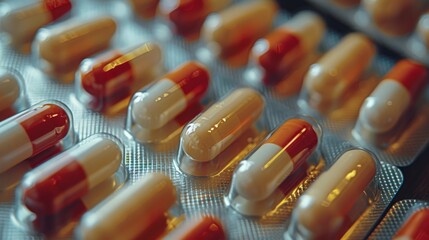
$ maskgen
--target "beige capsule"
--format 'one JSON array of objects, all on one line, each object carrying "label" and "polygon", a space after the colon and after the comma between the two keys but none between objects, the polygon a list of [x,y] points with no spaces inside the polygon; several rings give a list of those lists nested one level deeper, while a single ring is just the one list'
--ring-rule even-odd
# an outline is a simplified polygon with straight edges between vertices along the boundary
[{"label": "beige capsule", "polygon": [[311,66],[304,79],[304,89],[308,94],[308,101],[310,105],[316,108],[330,108],[336,106],[353,84],[357,82],[359,78],[370,64],[375,53],[375,46],[366,36],[358,33],[351,33],[344,37],[341,42],[328,52],[316,63]]},{"label": "beige capsule", "polygon": [[363,150],[358,149],[354,149],[346,152],[324,173],[319,177],[299,199],[292,216],[294,222],[289,226],[294,226],[299,229],[304,239],[335,239],[340,238],[344,231],[351,223],[350,215],[352,210],[356,204],[363,204],[364,208],[368,202],[361,202],[360,199],[364,191],[376,175],[376,163],[371,154]]},{"label": "beige capsule", "polygon": [[116,22],[112,17],[106,16],[92,18],[83,20],[79,18],[74,18],[62,23],[55,25],[51,28],[39,31],[36,37],[37,50],[41,59],[58,68],[59,68],[78,63],[85,58],[95,53],[108,47],[111,39],[116,31]]},{"label": "beige capsule", "polygon": [[253,89],[247,88],[241,88],[234,91],[224,99],[216,103],[199,116],[193,121],[186,126],[181,135],[181,139],[183,151],[192,159],[196,161],[204,162],[212,160],[229,146],[258,119],[262,112],[265,104],[262,95]]},{"label": "beige capsule", "polygon": [[134,13],[145,19],[150,19],[154,17],[155,17],[160,0],[128,0],[128,1],[133,9]]}]

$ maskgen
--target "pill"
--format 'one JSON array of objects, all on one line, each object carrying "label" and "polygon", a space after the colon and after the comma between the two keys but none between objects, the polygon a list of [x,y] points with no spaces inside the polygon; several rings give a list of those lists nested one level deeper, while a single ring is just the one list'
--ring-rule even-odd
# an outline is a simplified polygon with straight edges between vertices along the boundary
[{"label": "pill", "polygon": [[17,78],[12,74],[5,70],[0,69],[0,112],[8,109],[12,108],[15,103],[18,99],[20,95],[21,89],[20,85]]},{"label": "pill", "polygon": [[394,1],[388,0],[363,0],[363,5],[376,27],[383,32],[390,35],[405,35],[411,33],[414,29],[421,13],[422,5],[419,1],[415,0],[398,0]]},{"label": "pill", "polygon": [[264,36],[270,29],[274,18],[277,12],[277,5],[271,0],[265,1],[255,1],[236,4],[233,6],[219,12],[211,15],[206,19],[201,32],[203,40],[207,43],[208,48],[212,51],[214,55],[219,56],[223,58],[227,58],[240,52],[244,49],[249,48],[253,45],[256,40]]},{"label": "pill", "polygon": [[294,118],[286,121],[267,139],[263,143],[248,159],[241,162],[233,177],[233,186],[240,196],[252,201],[258,201],[268,198],[280,185],[284,180],[304,163],[317,147],[319,139],[318,132],[313,125],[304,119]]},{"label": "pill", "polygon": [[364,150],[354,149],[346,152],[334,163],[330,169],[320,175],[315,181],[304,193],[299,199],[292,213],[292,224],[289,226],[295,226],[302,235],[303,239],[335,239],[340,238],[339,234],[343,233],[346,224],[350,223],[348,216],[356,203],[360,203],[359,199],[367,187],[374,178],[376,173],[376,163],[370,154]]},{"label": "pill", "polygon": [[308,101],[309,105],[318,108],[333,107],[339,103],[351,86],[357,82],[364,71],[369,65],[375,53],[375,48],[373,43],[364,35],[356,33],[352,33],[344,37],[341,42],[328,52],[316,63],[311,66],[304,79],[304,88],[308,93],[309,97]]},{"label": "pill", "polygon": [[208,240],[222,240],[226,239],[226,235],[223,229],[222,225],[219,220],[214,217],[210,216],[203,216],[205,217],[194,218],[185,222],[180,225],[165,237],[162,239],[167,240],[178,240],[176,239],[185,240],[203,239]]},{"label": "pill", "polygon": [[132,119],[141,127],[147,129],[157,129],[162,127],[186,109],[187,107],[196,103],[203,97],[208,88],[210,81],[210,76],[206,67],[196,62],[191,61],[184,64],[166,75],[149,87],[138,93],[132,102]]},{"label": "pill", "polygon": [[20,44],[31,42],[38,29],[54,21],[71,11],[72,5],[69,0],[42,0],[35,3],[7,12],[0,20],[0,24],[1,30],[7,32],[13,42]]},{"label": "pill", "polygon": [[158,44],[149,42],[125,51],[113,50],[96,57],[83,60],[76,75],[77,78],[76,83],[78,89],[84,92],[84,96],[80,96],[78,91],[78,97],[85,104],[87,96],[91,99],[87,103],[88,107],[94,110],[101,110],[131,96],[133,92],[147,84],[151,81],[156,73],[156,69],[160,69],[162,65],[162,54],[161,49]]},{"label": "pill", "polygon": [[149,19],[154,17],[156,14],[156,13],[158,6],[160,0],[129,0],[129,2],[135,13],[145,19]]},{"label": "pill", "polygon": [[0,173],[7,170],[28,158],[36,155],[60,142],[68,133],[71,129],[70,122],[71,120],[67,110],[61,106],[54,104],[42,104],[34,107],[9,119],[4,121],[0,125]]},{"label": "pill", "polygon": [[82,142],[52,159],[48,162],[36,168],[25,175],[22,184],[22,201],[27,208],[34,213],[44,215],[56,213],[84,195],[90,190],[114,174],[120,166],[122,159],[122,150],[116,142],[106,137],[96,135],[90,140]]},{"label": "pill", "polygon": [[316,49],[322,38],[325,30],[324,22],[317,14],[307,11],[299,13],[265,37],[257,41],[253,47],[250,58],[253,63],[263,72],[262,83],[269,85],[275,83],[278,78],[276,78],[276,74],[281,74],[290,71],[299,64],[301,60]]},{"label": "pill", "polygon": [[162,15],[166,16],[169,21],[173,24],[176,32],[183,36],[199,35],[198,34],[206,18],[210,13],[218,11],[227,6],[230,2],[230,0],[177,0],[173,1],[169,0],[160,0],[159,11]]},{"label": "pill", "polygon": [[340,6],[346,7],[350,7],[357,6],[359,3],[360,5],[361,0],[331,0],[331,1]]},{"label": "pill", "polygon": [[393,238],[394,240],[423,239],[429,239],[429,209],[425,208],[416,211],[407,219],[395,234]]},{"label": "pill", "polygon": [[192,160],[203,162],[212,160],[235,141],[241,134],[251,127],[261,114],[265,105],[264,100],[261,94],[254,90],[249,88],[241,88],[235,90],[222,100],[213,105],[186,126],[182,132],[181,139],[183,150]]},{"label": "pill", "polygon": [[85,58],[107,47],[116,30],[116,24],[114,18],[104,16],[86,19],[74,18],[55,25],[48,29],[43,29],[43,31],[39,31],[36,37],[36,41],[37,51],[41,59],[58,68],[65,68],[71,65],[80,63]]},{"label": "pill", "polygon": [[364,128],[369,130],[374,133],[384,133],[393,129],[398,123],[401,118],[406,114],[408,109],[415,103],[420,93],[424,88],[428,80],[428,72],[424,66],[411,60],[401,60],[395,65],[379,84],[369,97],[366,98],[360,110],[358,121]]},{"label": "pill", "polygon": [[429,48],[429,9],[426,13],[421,16],[417,26],[416,30],[420,38],[425,45],[428,50]]},{"label": "pill", "polygon": [[124,188],[116,192],[100,205],[85,214],[82,218],[80,224],[75,233],[76,239],[135,239],[142,232],[152,227],[151,225],[158,219],[163,216],[176,201],[176,190],[171,180],[165,175],[158,173],[148,173],[133,185]]}]

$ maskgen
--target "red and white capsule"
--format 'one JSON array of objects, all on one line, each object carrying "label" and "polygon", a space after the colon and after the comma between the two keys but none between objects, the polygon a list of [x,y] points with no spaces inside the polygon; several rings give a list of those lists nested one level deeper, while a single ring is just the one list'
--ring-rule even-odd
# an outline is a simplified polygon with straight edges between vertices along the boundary
[{"label": "red and white capsule", "polygon": [[95,135],[82,142],[52,159],[48,162],[31,171],[24,176],[22,187],[22,201],[25,207],[37,215],[55,214],[83,196],[90,190],[113,175],[120,166],[122,159],[122,150],[117,142],[103,135]]},{"label": "red and white capsule", "polygon": [[169,73],[148,88],[143,90],[135,95],[131,103],[131,115],[134,122],[142,128],[149,129],[157,129],[162,127],[172,120],[189,106],[194,104],[201,100],[208,89],[210,80],[210,76],[206,67],[196,62],[191,61],[180,66],[175,70]]},{"label": "red and white capsule", "polygon": [[28,110],[12,117],[0,124],[0,173],[5,171],[16,165],[26,159],[32,157],[53,146],[60,142],[72,129],[71,124],[71,117],[68,110],[63,106],[51,103],[47,103],[34,106]]},{"label": "red and white capsule", "polygon": [[167,235],[167,236],[162,239],[167,240],[178,240],[176,239],[187,240],[201,239],[210,240],[225,240],[226,236],[225,232],[221,223],[218,219],[212,216],[205,216],[203,217],[195,218],[187,221],[179,226]]},{"label": "red and white capsule", "polygon": [[325,32],[325,25],[323,19],[313,12],[307,11],[297,13],[294,17],[262,39],[258,40],[252,48],[251,57],[252,62],[262,71],[261,82],[268,85],[275,83],[278,77],[276,79],[276,74],[286,73],[299,64],[302,59],[317,48]]},{"label": "red and white capsule", "polygon": [[72,5],[71,1],[67,0],[41,0],[39,2],[10,11],[3,16],[0,20],[0,24],[1,30],[8,33],[14,43],[21,44],[31,42],[38,29],[56,20],[71,11]]},{"label": "red and white capsule", "polygon": [[316,148],[319,142],[321,131],[306,120],[298,118],[288,120],[281,125],[247,160],[241,162],[233,177],[232,187],[237,191],[239,195],[248,200],[255,201],[263,200],[269,197],[280,185],[283,181],[306,161]]},{"label": "red and white capsule", "polygon": [[77,79],[76,83],[78,86],[77,96],[82,102],[92,109],[97,110],[101,110],[131,96],[131,94],[151,81],[156,77],[162,67],[162,51],[158,44],[147,42],[127,51],[113,50],[94,58],[90,58],[83,60],[76,75]]},{"label": "red and white capsule", "polygon": [[366,129],[374,133],[384,133],[388,132],[394,128],[410,107],[414,105],[421,92],[424,88],[428,80],[428,70],[422,65],[410,60],[401,60],[395,65],[379,84],[373,92],[366,99],[361,107],[358,120],[358,124],[360,124]]}]

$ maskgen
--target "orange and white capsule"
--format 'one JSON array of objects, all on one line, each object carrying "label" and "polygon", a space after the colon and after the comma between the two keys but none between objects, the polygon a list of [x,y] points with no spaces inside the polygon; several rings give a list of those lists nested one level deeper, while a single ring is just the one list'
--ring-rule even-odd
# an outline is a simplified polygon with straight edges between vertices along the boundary
[{"label": "orange and white capsule", "polygon": [[418,98],[428,81],[428,72],[425,66],[411,60],[401,60],[395,65],[379,84],[369,97],[366,98],[360,110],[357,124],[358,128],[355,128],[357,134],[364,129],[374,134],[380,134],[388,132],[392,130],[397,126],[400,119],[406,115],[408,110],[412,107]]},{"label": "orange and white capsule", "polygon": [[0,112],[9,109],[11,109],[20,96],[22,90],[19,81],[16,76],[15,76],[6,70],[2,69],[0,69]]},{"label": "orange and white capsule", "polygon": [[155,223],[157,219],[161,218],[176,201],[176,191],[171,179],[161,173],[148,173],[133,185],[129,185],[116,192],[100,205],[85,214],[82,218],[78,227],[75,232],[75,237],[82,240],[87,239],[95,240],[102,239],[135,239],[143,232],[149,228]]},{"label": "orange and white capsule", "polygon": [[129,2],[135,13],[145,19],[149,19],[153,18],[156,14],[159,2],[161,1],[159,0],[129,0]]},{"label": "orange and white capsule", "polygon": [[212,240],[223,240],[227,239],[225,232],[221,223],[218,219],[212,216],[203,216],[205,217],[194,218],[185,222],[180,225],[166,236],[162,239],[167,240],[193,240],[197,239]]},{"label": "orange and white capsule", "polygon": [[260,81],[267,85],[275,83],[279,76],[291,70],[300,63],[301,60],[316,49],[320,42],[324,34],[325,26],[323,19],[313,12],[305,11],[299,13],[284,24],[263,38],[257,41],[253,47],[250,58],[252,63],[262,72]]},{"label": "orange and white capsule", "polygon": [[213,105],[186,126],[182,132],[181,139],[182,150],[193,160],[201,162],[206,162],[212,160],[229,146],[244,132],[252,126],[262,113],[265,104],[262,95],[258,92],[249,88],[241,88],[234,91],[222,100]]},{"label": "orange and white capsule", "polygon": [[214,14],[210,15],[206,20],[203,26],[201,34],[208,47],[214,55],[219,56],[223,58],[227,58],[251,47],[256,40],[264,36],[270,29],[278,8],[276,4],[270,0],[264,1],[255,1],[236,4],[233,6]]},{"label": "orange and white capsule", "polygon": [[174,26],[176,32],[181,35],[187,37],[197,36],[206,18],[210,13],[218,11],[227,6],[230,2],[230,0],[161,0],[159,7],[159,12],[167,18]]},{"label": "orange and white capsule", "polygon": [[422,12],[423,5],[422,1],[416,0],[397,0],[393,1],[389,0],[363,0],[363,5],[365,9],[368,13],[376,27],[377,27],[386,34],[398,36],[399,35],[407,35],[413,31],[419,19],[419,17]]},{"label": "orange and white capsule", "polygon": [[169,73],[149,87],[135,94],[130,105],[131,116],[134,122],[142,128],[147,129],[157,129],[162,127],[182,112],[188,107],[200,101],[208,89],[210,81],[210,77],[209,72],[206,67],[196,62],[191,61],[186,63]]},{"label": "orange and white capsule", "polygon": [[314,108],[321,109],[327,109],[336,107],[344,96],[351,86],[357,82],[359,78],[370,64],[375,53],[375,45],[365,36],[358,33],[352,33],[344,37],[341,42],[328,52],[316,63],[311,66],[304,79],[303,90],[305,94],[305,101]]},{"label": "orange and white capsule", "polygon": [[56,20],[71,11],[72,3],[68,0],[41,0],[36,3],[25,6],[24,7],[7,12],[0,20],[0,28],[9,35],[13,43],[22,44],[31,42],[38,29]]},{"label": "orange and white capsule", "polygon": [[407,219],[395,234],[392,239],[395,240],[400,240],[425,239],[429,239],[429,208],[425,208],[416,211]]},{"label": "orange and white capsule", "polygon": [[[292,213],[292,219],[287,232],[285,234],[285,239],[339,239],[362,212],[354,214],[353,209],[361,209],[375,199],[366,199],[366,203],[361,201],[365,190],[375,178],[376,172],[376,163],[372,156],[366,151],[358,149],[354,149],[346,152],[334,163],[330,169],[320,175],[316,180],[304,193],[299,199]],[[356,207],[356,204],[362,204],[363,206]]]},{"label": "orange and white capsule", "polygon": [[321,131],[318,126],[314,126],[305,119],[296,118],[285,121],[247,160],[242,161],[236,170],[233,177],[232,186],[238,193],[242,197],[251,201],[259,201],[268,198],[279,187],[282,182],[306,161],[316,148],[319,142]]},{"label": "orange and white capsule", "polygon": [[110,106],[127,99],[137,90],[151,82],[159,73],[162,68],[162,52],[160,46],[155,43],[149,42],[140,45],[129,50],[122,51],[118,50],[113,50],[94,58],[88,58],[83,60],[76,75],[77,97],[81,102],[93,110],[102,111]]},{"label": "orange and white capsule", "polygon": [[116,21],[111,17],[103,16],[84,19],[74,18],[45,29],[42,29],[37,33],[35,45],[37,54],[41,60],[57,69],[68,68],[71,66],[77,65],[85,58],[99,51],[108,47],[111,39],[116,31]]}]

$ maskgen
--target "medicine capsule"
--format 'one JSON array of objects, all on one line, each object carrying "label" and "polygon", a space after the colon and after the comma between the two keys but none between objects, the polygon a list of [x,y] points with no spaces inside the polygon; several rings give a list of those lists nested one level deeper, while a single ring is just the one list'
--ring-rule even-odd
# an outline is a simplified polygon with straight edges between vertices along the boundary
[{"label": "medicine capsule", "polygon": [[36,3],[31,4],[15,10],[10,11],[0,18],[0,24],[1,30],[5,32],[10,36],[13,43],[22,44],[31,42],[38,29],[56,20],[71,11],[72,5],[69,0],[42,0]]},{"label": "medicine capsule", "polygon": [[271,0],[265,1],[255,1],[236,4],[233,6],[214,14],[210,15],[206,20],[202,29],[202,38],[207,42],[208,48],[212,51],[214,55],[219,56],[223,58],[227,58],[240,52],[252,46],[256,40],[264,36],[270,29],[275,16],[277,12],[277,5]]},{"label": "medicine capsule", "polygon": [[393,238],[394,240],[419,239],[428,239],[429,237],[429,210],[428,208],[424,208],[417,211],[412,214],[400,228],[395,234]]},{"label": "medicine capsule", "polygon": [[[285,73],[290,71],[299,64],[301,60],[316,49],[322,38],[325,30],[325,25],[323,20],[316,14],[308,11],[304,11],[294,16],[294,17],[262,39],[258,40],[252,48],[251,57],[252,62],[263,72],[262,83],[268,85],[276,82]],[[275,76],[278,74],[281,76]]]},{"label": "medicine capsule", "polygon": [[112,17],[102,16],[83,20],[79,18],[74,18],[55,25],[48,29],[43,29],[39,31],[36,37],[36,44],[38,56],[44,61],[58,69],[67,68],[71,65],[77,65],[85,58],[109,46],[109,43],[116,30],[116,25],[115,21]]},{"label": "medicine capsule", "polygon": [[96,135],[89,141],[82,142],[74,147],[50,160],[49,162],[38,167],[24,176],[22,187],[22,200],[24,205],[31,211],[36,214],[46,215],[58,212],[87,193],[91,189],[110,177],[116,172],[120,165],[122,160],[122,150],[116,142],[106,137]]},{"label": "medicine capsule", "polygon": [[370,154],[364,150],[354,149],[346,152],[334,163],[330,169],[320,175],[318,179],[310,186],[298,200],[292,214],[292,223],[289,225],[294,229],[289,229],[287,233],[294,232],[300,234],[299,236],[289,236],[293,239],[301,238],[304,239],[339,239],[344,232],[344,228],[349,228],[347,225],[352,223],[348,216],[356,203],[362,203],[358,201],[366,188],[374,178],[376,173],[376,163]]},{"label": "medicine capsule", "polygon": [[174,1],[168,0],[160,0],[159,10],[162,15],[166,16],[169,21],[174,24],[175,29],[177,33],[185,37],[194,35],[198,35],[199,32],[206,18],[210,13],[218,11],[227,6],[230,2],[230,0],[178,0]]},{"label": "medicine capsule", "polygon": [[423,42],[428,50],[429,48],[429,9],[426,13],[421,16],[417,26],[416,30],[420,38]]},{"label": "medicine capsule", "polygon": [[415,103],[420,93],[424,88],[428,80],[428,72],[424,66],[411,60],[401,60],[395,65],[379,84],[369,97],[367,97],[361,107],[358,120],[358,124],[373,133],[384,133],[393,129],[398,123],[401,118],[406,114],[408,109]]},{"label": "medicine capsule", "polygon": [[20,95],[21,89],[20,85],[17,78],[12,74],[7,71],[0,69],[0,112],[8,109],[12,108],[14,104],[18,99]]},{"label": "medicine capsule", "polygon": [[311,66],[304,79],[304,89],[309,94],[306,100],[310,106],[317,108],[330,108],[335,107],[344,96],[346,92],[351,86],[357,82],[364,71],[369,65],[375,53],[375,48],[373,43],[364,35],[356,33],[352,33],[344,37],[339,44],[328,52],[316,63]]},{"label": "medicine capsule", "polygon": [[127,51],[113,50],[94,58],[90,58],[83,60],[76,75],[76,82],[78,91],[77,96],[84,104],[94,110],[102,111],[112,105],[130,97],[133,92],[147,84],[154,78],[162,66],[162,55],[161,48],[155,43],[148,42]]},{"label": "medicine capsule", "polygon": [[388,0],[363,0],[363,5],[365,9],[368,13],[376,27],[385,33],[391,35],[407,35],[413,31],[419,19],[423,5],[416,0],[398,0],[394,1]]},{"label": "medicine capsule", "polygon": [[290,119],[285,122],[246,160],[241,162],[234,175],[232,186],[238,193],[242,197],[252,201],[258,201],[268,198],[280,185],[283,181],[304,163],[317,147],[319,140],[320,130],[304,119],[294,118],[296,119]]},{"label": "medicine capsule", "polygon": [[185,222],[180,225],[165,237],[162,239],[167,240],[178,240],[176,239],[185,240],[203,239],[206,240],[222,240],[226,239],[226,235],[223,229],[222,225],[219,220],[214,217],[210,216],[203,216],[205,217],[195,218]]},{"label": "medicine capsule", "polygon": [[247,88],[241,88],[230,93],[227,97],[213,105],[186,126],[181,135],[181,140],[183,151],[193,160],[203,162],[213,160],[219,154],[229,146],[258,119],[262,112],[265,104],[262,95],[253,89]]},{"label": "medicine capsule", "polygon": [[76,239],[89,239],[93,240],[102,239],[135,239],[142,232],[152,227],[155,222],[165,214],[168,210],[176,201],[176,190],[171,180],[165,175],[158,173],[149,173],[144,176],[136,183],[118,191],[96,208],[86,213],[81,219],[80,225],[75,232]]},{"label": "medicine capsule", "polygon": [[135,13],[145,19],[149,19],[155,17],[158,6],[160,0],[129,0],[129,2],[133,9]]},{"label": "medicine capsule", "polygon": [[187,107],[196,103],[203,97],[209,86],[210,76],[206,67],[196,62],[187,62],[165,76],[148,88],[142,90],[142,92],[137,93],[132,102],[132,108],[131,112],[133,120],[142,128],[149,129],[157,129],[162,127],[186,109]]},{"label": "medicine capsule", "polygon": [[57,144],[68,134],[69,130],[72,131],[70,123],[71,120],[67,110],[65,110],[62,106],[54,104],[41,104],[6,120],[0,124],[0,174],[28,158],[35,156],[45,150]]}]

